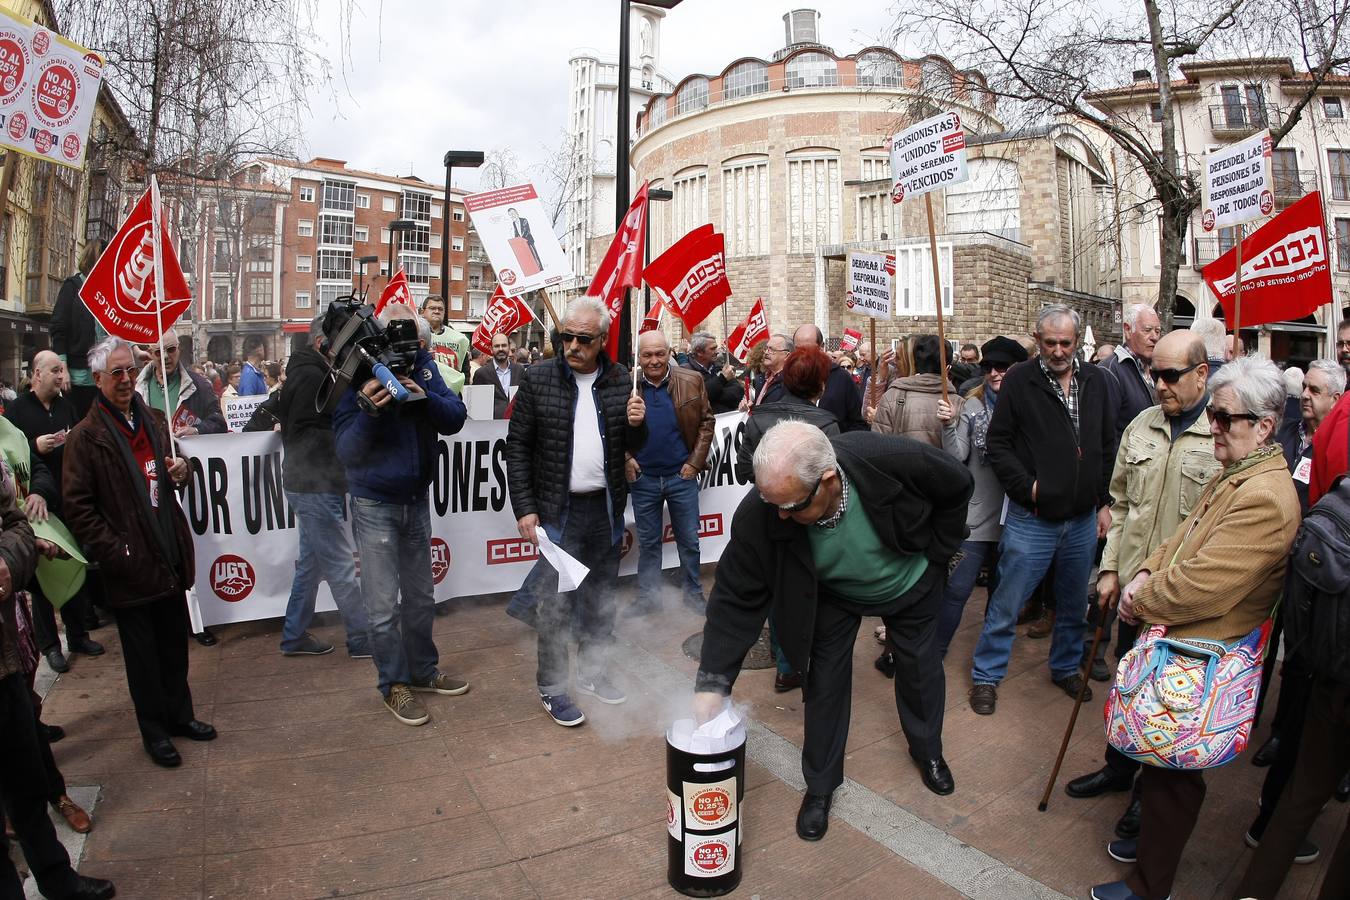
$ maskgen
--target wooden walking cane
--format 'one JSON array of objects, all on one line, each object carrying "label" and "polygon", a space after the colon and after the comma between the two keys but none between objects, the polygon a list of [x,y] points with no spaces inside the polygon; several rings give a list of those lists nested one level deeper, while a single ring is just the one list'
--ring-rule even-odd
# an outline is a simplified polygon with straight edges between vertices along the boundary
[{"label": "wooden walking cane", "polygon": [[[1038,811],[1043,812],[1047,810],[1048,801],[1063,761],[1084,697],[1088,682],[1087,673],[1096,657],[1096,651],[1103,634],[1103,624],[1100,620],[1097,625],[1086,665],[1081,676],[1080,688],[1060,748],[1044,793],[1038,805]],[[1104,618],[1104,614],[1098,618]]]}]

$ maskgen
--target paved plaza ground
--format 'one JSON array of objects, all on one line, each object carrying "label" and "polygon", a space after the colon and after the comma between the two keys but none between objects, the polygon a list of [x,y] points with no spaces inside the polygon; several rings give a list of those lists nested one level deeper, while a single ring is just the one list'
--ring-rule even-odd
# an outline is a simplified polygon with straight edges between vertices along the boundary
[{"label": "paved plaza ground", "polygon": [[[688,689],[696,665],[679,648],[703,621],[682,608],[620,627],[615,676],[631,697],[621,708],[580,700],[590,721],[576,730],[553,725],[536,699],[534,632],[504,614],[505,595],[455,601],[453,615],[434,622],[442,669],[470,680],[473,689],[461,698],[426,695],[433,721],[419,729],[400,725],[380,704],[372,664],[337,653],[317,658],[283,658],[277,650],[279,620],[217,628],[217,647],[192,646],[191,681],[198,715],[221,732],[212,743],[177,742],[185,763],[176,771],[156,768],[140,748],[114,627],[95,633],[110,651],[98,659],[79,658],[48,692],[45,718],[69,732],[54,752],[76,796],[95,801],[95,830],[77,846],[81,871],[116,880],[119,896],[137,900],[207,898],[598,898],[679,896],[666,885],[664,726]],[[969,664],[985,599],[978,589],[947,661],[946,755],[957,782],[955,794],[940,798],[925,790],[905,751],[890,684],[871,665],[878,650],[866,621],[855,651],[853,715],[845,774],[829,833],[819,844],[800,841],[792,828],[802,789],[798,751],[802,737],[801,693],[774,694],[772,669],[744,672],[735,691],[752,716],[744,806],[743,883],[734,896],[749,898],[1086,897],[1092,884],[1125,875],[1103,850],[1127,798],[1069,799],[1061,784],[1101,764],[1103,685],[1083,711],[1048,812],[1035,811],[1073,702],[1050,685],[1044,661],[1049,642],[1019,638],[996,716],[979,718],[968,708]],[[1227,897],[1251,854],[1242,843],[1263,775],[1244,758],[1210,776],[1208,798],[1173,895],[1178,900]],[[1295,867],[1282,898],[1313,897],[1327,853],[1316,865]],[[1310,837],[1328,849],[1346,820],[1346,806],[1333,802]],[[341,646],[341,627],[327,618],[315,632]]]}]

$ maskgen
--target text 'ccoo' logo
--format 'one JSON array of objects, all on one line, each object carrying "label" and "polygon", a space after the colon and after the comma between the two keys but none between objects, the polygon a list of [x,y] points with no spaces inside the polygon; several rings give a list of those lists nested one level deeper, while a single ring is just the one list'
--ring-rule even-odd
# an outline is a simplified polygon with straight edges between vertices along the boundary
[{"label": "text 'ccoo' logo", "polygon": [[211,564],[211,588],[221,600],[228,602],[240,602],[248,597],[256,583],[254,569],[248,561],[236,555],[227,554],[219,557]]},{"label": "text 'ccoo' logo", "polygon": [[537,555],[537,548],[529,542],[519,538],[489,540],[486,545],[487,565],[494,565],[533,561]]},{"label": "text 'ccoo' logo", "polygon": [[[1301,272],[1328,261],[1321,228],[1314,226],[1290,233],[1280,242],[1266,249],[1250,260],[1243,260],[1242,271],[1244,283],[1261,278]],[[1218,280],[1214,284],[1220,294],[1226,296],[1234,292],[1236,281],[1235,274]]]}]

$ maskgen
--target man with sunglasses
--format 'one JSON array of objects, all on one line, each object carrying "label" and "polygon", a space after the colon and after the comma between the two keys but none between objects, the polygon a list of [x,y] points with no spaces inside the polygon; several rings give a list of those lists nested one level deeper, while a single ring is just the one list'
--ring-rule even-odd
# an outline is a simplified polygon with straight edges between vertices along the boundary
[{"label": "man with sunglasses", "polygon": [[738,506],[709,603],[696,686],[695,715],[702,722],[718,715],[766,618],[772,615],[778,640],[792,668],[803,674],[805,726],[801,766],[807,789],[795,824],[799,838],[813,842],[825,836],[833,791],[842,783],[850,714],[854,648],[862,616],[880,616],[896,659],[895,694],[900,723],[925,787],[941,796],[952,793],[955,784],[941,747],[946,684],[935,635],[948,563],[963,541],[973,480],[966,467],[944,451],[901,436],[867,432],[826,436],[816,425],[788,418],[766,431],[754,453],[755,487]]},{"label": "man with sunglasses", "polygon": [[1161,320],[1152,307],[1144,304],[1133,304],[1126,309],[1122,324],[1124,340],[1100,366],[1113,376],[1108,382],[1115,411],[1115,435],[1117,442],[1126,428],[1140,412],[1156,404],[1158,399],[1150,373],[1156,345],[1162,336]]},{"label": "man with sunglasses", "polygon": [[1051,681],[1071,697],[1092,697],[1080,674],[1088,581],[1098,537],[1104,537],[1111,522],[1109,485],[1117,435],[1107,373],[1097,366],[1080,364],[1081,322],[1077,312],[1062,304],[1042,309],[1035,328],[1040,357],[1011,369],[1005,377],[987,435],[987,455],[1008,497],[997,579],[974,656],[970,700],[976,714],[993,715],[997,700],[997,688],[1007,671],[1019,611],[1053,564],[1056,616],[1049,658]]},{"label": "man with sunglasses", "polygon": [[604,351],[610,323],[607,307],[593,297],[573,299],[555,336],[555,358],[527,368],[514,401],[506,448],[510,498],[521,538],[537,546],[541,528],[549,539],[591,570],[576,591],[558,593],[555,571],[541,557],[507,610],[510,615],[532,621],[537,631],[538,665],[536,683],[542,704],[557,724],[573,728],[586,720],[569,693],[569,643],[575,634],[578,645],[576,690],[606,704],[621,704],[627,697],[608,677],[606,655],[612,642],[616,610],[615,590],[629,487],[625,474],[625,456],[641,451],[648,438],[645,403],[623,365],[609,360]]},{"label": "man with sunglasses", "polygon": [[[1115,460],[1110,490],[1115,501],[1096,588],[1107,634],[1122,585],[1132,581],[1146,558],[1184,522],[1220,465],[1214,458],[1214,441],[1206,418],[1208,367],[1204,338],[1192,331],[1177,330],[1163,337],[1154,348],[1152,373],[1160,404],[1143,411],[1124,431]],[[1107,792],[1131,790],[1140,764],[1108,746],[1103,769],[1067,782],[1066,791],[1070,797],[1091,798]],[[1137,795],[1115,829],[1121,838],[1137,837],[1140,807]],[[1121,621],[1116,651],[1119,658],[1133,645],[1138,627]]]},{"label": "man with sunglasses", "polygon": [[172,330],[167,330],[162,339],[164,358],[169,374],[166,380],[161,369],[161,358],[158,345],[149,345],[150,364],[142,368],[136,383],[136,391],[147,405],[166,414],[171,429],[175,437],[225,433],[227,428],[219,402],[206,378],[191,371],[182,362],[179,336]]}]

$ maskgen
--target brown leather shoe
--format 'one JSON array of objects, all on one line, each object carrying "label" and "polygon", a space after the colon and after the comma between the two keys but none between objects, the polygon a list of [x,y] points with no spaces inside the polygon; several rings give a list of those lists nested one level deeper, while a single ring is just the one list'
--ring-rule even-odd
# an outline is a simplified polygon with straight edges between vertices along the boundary
[{"label": "brown leather shoe", "polygon": [[995,712],[997,699],[996,685],[987,683],[977,683],[971,689],[969,693],[970,706],[973,712],[980,715],[991,715]]},{"label": "brown leather shoe", "polygon": [[86,834],[90,832],[93,824],[90,815],[67,795],[62,795],[53,805],[62,815],[71,829],[77,833]]},{"label": "brown leather shoe", "polygon": [[785,693],[802,687],[803,680],[801,674],[796,672],[786,674],[777,673],[775,677],[774,688],[775,692],[780,693]]},{"label": "brown leather shoe", "polygon": [[1050,636],[1054,630],[1055,619],[1053,613],[1044,613],[1041,617],[1031,624],[1026,633],[1027,637],[1033,639],[1043,639]]}]

